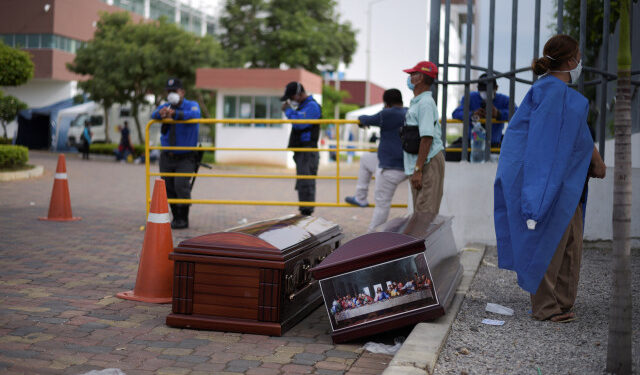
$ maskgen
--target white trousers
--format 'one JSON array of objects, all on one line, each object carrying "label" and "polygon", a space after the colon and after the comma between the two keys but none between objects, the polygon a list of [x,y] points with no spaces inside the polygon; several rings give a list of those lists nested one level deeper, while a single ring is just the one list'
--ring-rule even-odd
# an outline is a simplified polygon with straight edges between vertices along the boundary
[{"label": "white trousers", "polygon": [[360,159],[360,163],[357,183],[356,188],[355,198],[358,202],[363,204],[368,202],[367,198],[368,194],[369,185],[378,167],[378,159],[377,154],[372,152],[362,154]]},{"label": "white trousers", "polygon": [[374,232],[375,228],[387,221],[393,196],[398,185],[408,178],[403,170],[387,169],[378,169],[376,175],[374,196],[375,202],[375,206],[372,218],[367,232]]}]

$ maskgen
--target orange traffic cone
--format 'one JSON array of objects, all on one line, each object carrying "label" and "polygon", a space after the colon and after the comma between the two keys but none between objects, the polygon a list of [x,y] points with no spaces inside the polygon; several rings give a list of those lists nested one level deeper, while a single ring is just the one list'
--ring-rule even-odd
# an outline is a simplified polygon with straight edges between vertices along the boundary
[{"label": "orange traffic cone", "polygon": [[173,246],[165,183],[163,179],[156,179],[147,224],[139,265],[135,287],[133,291],[117,293],[117,297],[130,300],[154,303],[171,303],[172,295],[173,270],[174,266],[173,261],[168,259],[169,253],[173,250]]},{"label": "orange traffic cone", "polygon": [[58,221],[73,221],[80,220],[80,217],[73,217],[70,200],[65,158],[64,154],[60,154],[58,160],[54,181],[54,182],[48,215],[48,217],[40,217],[39,220]]}]

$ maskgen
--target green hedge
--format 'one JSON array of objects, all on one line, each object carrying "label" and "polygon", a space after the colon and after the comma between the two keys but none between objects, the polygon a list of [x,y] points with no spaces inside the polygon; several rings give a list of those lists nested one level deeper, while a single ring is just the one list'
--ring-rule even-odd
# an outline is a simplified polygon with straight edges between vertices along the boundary
[{"label": "green hedge", "polygon": [[4,137],[0,137],[0,145],[11,145],[12,143],[12,139],[10,138]]},{"label": "green hedge", "polygon": [[23,146],[5,145],[0,145],[0,169],[12,169],[17,168],[24,167],[28,161],[28,148]]},{"label": "green hedge", "polygon": [[[118,149],[118,144],[112,143],[94,143],[90,145],[90,153],[97,154],[114,155],[114,151]],[[144,145],[134,145],[134,158],[139,156],[144,155]]]}]

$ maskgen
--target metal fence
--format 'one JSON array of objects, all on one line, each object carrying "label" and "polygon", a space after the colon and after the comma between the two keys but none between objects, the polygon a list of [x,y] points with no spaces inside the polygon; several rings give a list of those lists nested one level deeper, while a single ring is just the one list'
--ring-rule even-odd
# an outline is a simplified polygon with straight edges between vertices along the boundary
[{"label": "metal fence", "polygon": [[[297,179],[336,180],[336,198],[334,202],[304,202],[303,206],[326,207],[356,207],[340,201],[340,180],[356,180],[357,176],[342,176],[340,169],[340,153],[362,151],[367,152],[376,151],[376,149],[360,148],[340,148],[340,137],[336,137],[336,148],[261,148],[239,147],[178,147],[150,146],[149,141],[149,129],[151,125],[165,123],[177,123],[172,120],[150,120],[145,127],[145,162],[146,184],[146,206],[148,215],[151,200],[150,181],[150,176],[168,177],[244,178],[267,179]],[[335,175],[329,176],[316,176],[283,174],[279,175],[273,174],[242,174],[196,173],[162,173],[150,171],[150,150],[162,150],[166,151],[179,150],[202,151],[251,151],[280,152],[284,151],[303,152],[336,152]],[[346,124],[359,124],[357,120],[320,119],[316,120],[236,119],[195,119],[197,120],[179,121],[181,123],[215,124],[220,123],[249,124],[257,122],[263,124],[312,124],[318,126],[325,124],[335,124],[337,133],[339,134],[339,126]],[[300,206],[302,202],[242,200],[204,199],[168,199],[168,203],[187,204],[220,204],[278,206]],[[407,208],[407,204],[392,204],[391,207]]]},{"label": "metal fence", "polygon": [[[530,70],[530,66],[516,68],[516,44],[518,33],[518,0],[512,0],[510,70],[506,72],[499,72],[494,69],[494,48],[495,0],[490,0],[489,12],[488,59],[486,66],[471,65],[471,53],[473,29],[472,17],[475,0],[467,0],[466,51],[464,64],[449,62],[449,45],[450,41],[449,30],[452,0],[431,0],[431,13],[429,59],[443,69],[442,80],[435,81],[443,87],[442,109],[446,112],[447,104],[447,90],[449,85],[464,85],[464,112],[461,160],[467,160],[469,144],[468,133],[470,125],[469,104],[470,85],[480,82],[487,82],[487,97],[492,97],[494,88],[492,80],[505,77],[509,79],[509,119],[513,116],[514,110],[515,84],[519,82],[531,85],[536,79],[535,74],[530,80],[516,77],[516,74]],[[599,150],[604,159],[606,132],[606,115],[610,110],[607,105],[611,100],[613,94],[609,92],[609,82],[617,80],[615,68],[609,66],[610,39],[609,26],[611,14],[610,1],[603,0],[603,41],[600,47],[600,61],[583,61],[583,71],[594,74],[597,78],[586,82],[583,73],[576,88],[583,94],[586,86],[597,86],[599,99],[597,105],[599,113],[595,134]],[[640,74],[640,2],[631,1],[631,16],[632,83],[636,86],[632,98],[632,114],[633,128],[636,133],[640,128],[638,111],[640,106],[640,99],[637,93],[640,79],[632,79]],[[586,51],[587,33],[587,0],[580,0],[580,28],[579,43],[581,51]],[[540,47],[540,22],[541,0],[535,0],[533,58],[538,58]],[[492,101],[487,101],[485,160],[489,160],[491,149],[492,114],[493,105]],[[562,33],[563,27],[564,0],[557,0],[557,8],[556,33]],[[444,29],[443,62],[439,59],[440,23],[440,11],[444,2]],[[449,68],[464,68],[465,80],[455,81],[449,80]],[[471,70],[486,72],[488,77],[481,79],[471,79]],[[446,116],[442,116],[442,130],[443,144],[446,144],[446,131],[447,123]],[[437,101],[437,88],[434,84],[433,94]]]}]

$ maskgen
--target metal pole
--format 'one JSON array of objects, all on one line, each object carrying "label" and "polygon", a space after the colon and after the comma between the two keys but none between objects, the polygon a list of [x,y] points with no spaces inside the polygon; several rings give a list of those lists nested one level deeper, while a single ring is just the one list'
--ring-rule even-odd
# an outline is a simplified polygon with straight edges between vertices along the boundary
[{"label": "metal pole", "polygon": [[366,56],[367,60],[366,67],[365,97],[365,107],[370,106],[370,91],[371,69],[370,67],[371,63],[371,28],[372,6],[372,2],[368,3],[367,18],[367,43]]},{"label": "metal pole", "polygon": [[[580,50],[583,55],[586,50],[587,14],[587,0],[580,0],[580,35],[579,40]],[[578,90],[584,94],[584,74],[581,74],[578,84]]]},{"label": "metal pole", "polygon": [[[540,33],[540,17],[541,7],[540,0],[535,0],[535,10],[534,33],[533,59],[537,59],[539,55]],[[537,75],[534,73],[532,73],[532,80],[534,83],[537,79]]]},{"label": "metal pole", "polygon": [[[511,55],[510,70],[513,72],[516,68],[517,27],[518,4],[518,0],[513,0],[512,3],[511,43]],[[509,121],[513,115],[514,111],[515,91],[515,71],[510,77],[509,102]]]},{"label": "metal pole", "polygon": [[492,125],[493,101],[493,94],[495,89],[493,83],[493,66],[494,62],[493,60],[494,48],[495,14],[495,0],[491,0],[490,3],[489,36],[488,55],[488,69],[487,76],[492,79],[487,82],[486,119],[485,124],[486,124],[485,157],[485,161],[489,161],[491,153]]},{"label": "metal pole", "polygon": [[[558,35],[563,33],[563,9],[564,1],[562,0],[557,0],[557,27],[556,31]],[[605,3],[609,1],[605,0]]]},{"label": "metal pole", "polygon": [[[607,80],[606,76],[602,75],[600,111],[599,125],[596,132],[599,146],[598,148],[601,156],[604,161],[605,153],[605,143],[606,135],[605,131],[607,112]],[[610,1],[604,1],[603,29],[602,38],[603,36],[602,49],[602,65],[601,69],[606,72],[608,72],[609,44],[609,29],[610,7]]]},{"label": "metal pole", "polygon": [[442,133],[442,143],[446,149],[447,142],[446,144],[447,122],[447,105],[448,83],[449,42],[449,33],[451,0],[446,0],[445,5],[444,42],[444,49],[443,76],[442,87],[443,91],[442,106],[442,121],[441,125]]},{"label": "metal pole", "polygon": [[[437,65],[439,60],[439,42],[440,20],[440,8],[441,0],[431,0],[431,9],[430,32],[429,59],[432,62]],[[437,103],[438,95],[437,85],[434,84],[431,89],[433,98]]]},{"label": "metal pole", "polygon": [[[469,83],[465,83],[465,89],[463,109],[464,116],[462,140],[461,161],[467,161],[468,154],[470,119],[470,111],[469,107],[470,101],[470,87]],[[473,11],[472,0],[467,0],[467,16],[466,39],[465,66],[465,80],[470,81],[471,50],[472,34],[472,23]]]}]

